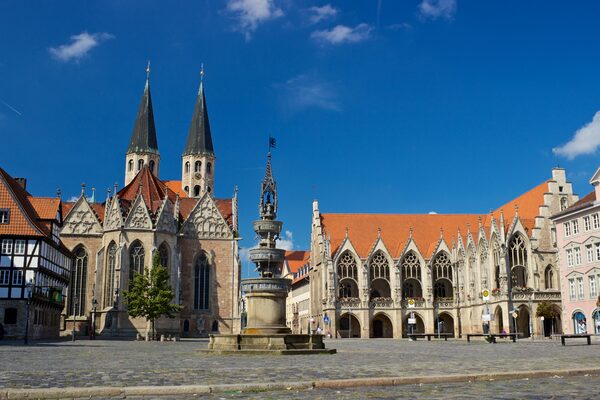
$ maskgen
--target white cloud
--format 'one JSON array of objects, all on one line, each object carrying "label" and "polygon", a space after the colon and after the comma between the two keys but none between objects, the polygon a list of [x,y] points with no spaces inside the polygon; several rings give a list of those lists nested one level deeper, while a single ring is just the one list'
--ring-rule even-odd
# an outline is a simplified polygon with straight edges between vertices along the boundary
[{"label": "white cloud", "polygon": [[330,30],[318,30],[311,33],[311,38],[323,43],[335,44],[333,45],[348,43],[357,43],[368,39],[373,28],[366,23],[362,23],[353,28],[339,24]]},{"label": "white cloud", "polygon": [[281,249],[288,250],[293,250],[294,245],[293,240],[293,234],[290,230],[286,230],[283,236],[283,239],[281,236],[280,238],[277,242],[277,246],[276,247]]},{"label": "white cloud", "polygon": [[259,24],[276,18],[282,17],[284,14],[282,10],[275,5],[274,0],[229,0],[226,7],[227,11],[230,12],[237,21],[237,25],[236,29],[245,35],[246,40],[249,40],[252,34],[257,28]]},{"label": "white cloud", "polygon": [[592,154],[597,150],[600,145],[600,111],[595,113],[595,114],[591,122],[578,129],[571,140],[562,146],[553,149],[553,152],[557,155],[563,156],[570,160],[580,155],[587,154]]},{"label": "white cloud", "polygon": [[72,60],[77,62],[86,55],[89,51],[103,42],[114,37],[115,36],[108,33],[96,33],[90,34],[86,32],[81,33],[70,37],[72,43],[61,45],[57,47],[51,47],[48,49],[51,55],[56,59],[63,62],[68,62]]},{"label": "white cloud", "polygon": [[66,202],[76,202],[79,198],[79,196],[72,196],[66,200],[68,201]]},{"label": "white cloud", "polygon": [[429,211],[429,213],[427,214],[434,215],[439,214],[437,212],[433,211]]},{"label": "white cloud", "polygon": [[329,3],[321,7],[314,6],[309,8],[308,10],[311,15],[310,15],[309,19],[311,23],[315,24],[321,21],[333,18],[338,14],[339,10],[333,7]]},{"label": "white cloud", "polygon": [[281,84],[275,84],[274,87],[279,90],[280,100],[286,111],[292,113],[309,108],[318,108],[328,110],[336,111],[340,110],[339,100],[335,89],[331,84],[322,80],[315,73],[309,73],[296,76]]},{"label": "white cloud", "polygon": [[456,0],[422,0],[418,7],[419,13],[420,16],[425,19],[430,19],[434,20],[439,18],[443,18],[448,20],[452,19],[456,11],[457,5]]}]

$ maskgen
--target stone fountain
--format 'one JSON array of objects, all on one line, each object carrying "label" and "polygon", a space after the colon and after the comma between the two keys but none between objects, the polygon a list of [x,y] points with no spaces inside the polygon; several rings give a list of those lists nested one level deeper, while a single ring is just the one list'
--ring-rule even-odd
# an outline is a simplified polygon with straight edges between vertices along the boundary
[{"label": "stone fountain", "polygon": [[253,227],[259,239],[259,246],[250,250],[250,259],[255,265],[260,277],[241,280],[241,288],[247,299],[247,324],[240,334],[219,334],[210,336],[209,351],[218,352],[273,352],[281,354],[326,353],[333,354],[336,349],[325,349],[322,334],[292,334],[290,329],[286,326],[286,300],[292,281],[281,277],[285,250],[276,248],[276,242],[279,238],[283,223],[276,219],[278,206],[276,183],[273,177],[271,163],[271,155],[269,151],[265,176],[262,181],[259,208],[260,219],[253,221]]}]

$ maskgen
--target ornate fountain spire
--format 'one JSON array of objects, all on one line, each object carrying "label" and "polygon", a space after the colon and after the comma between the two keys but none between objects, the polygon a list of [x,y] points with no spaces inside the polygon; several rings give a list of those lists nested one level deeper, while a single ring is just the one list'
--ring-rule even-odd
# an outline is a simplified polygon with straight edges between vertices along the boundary
[{"label": "ornate fountain spire", "polygon": [[275,220],[277,213],[277,196],[276,183],[273,177],[271,162],[271,154],[269,151],[265,175],[261,184],[261,197],[259,207],[259,212],[261,219],[270,220]]}]

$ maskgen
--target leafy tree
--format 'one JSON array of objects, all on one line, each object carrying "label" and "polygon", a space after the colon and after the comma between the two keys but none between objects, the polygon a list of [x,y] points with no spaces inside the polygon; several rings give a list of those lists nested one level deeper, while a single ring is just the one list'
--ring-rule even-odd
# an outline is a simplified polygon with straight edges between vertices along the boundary
[{"label": "leafy tree", "polygon": [[548,301],[541,301],[537,306],[536,313],[536,317],[542,317],[542,316],[546,319],[551,319],[559,316],[559,312],[554,305],[554,304]]},{"label": "leafy tree", "polygon": [[129,315],[133,317],[143,317],[150,322],[152,339],[155,339],[155,320],[161,316],[174,317],[176,312],[181,311],[181,306],[177,304],[173,304],[174,293],[169,283],[169,275],[167,269],[161,265],[159,252],[158,251],[153,254],[152,268],[148,269],[142,274],[135,274],[128,291],[124,292],[124,296],[127,302]]}]

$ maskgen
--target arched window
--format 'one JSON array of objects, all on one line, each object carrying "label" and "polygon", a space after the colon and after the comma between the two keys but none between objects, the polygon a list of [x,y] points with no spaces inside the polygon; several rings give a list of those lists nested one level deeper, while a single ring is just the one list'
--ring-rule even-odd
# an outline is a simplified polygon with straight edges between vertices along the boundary
[{"label": "arched window", "polygon": [[434,298],[453,298],[453,293],[452,285],[453,277],[453,268],[449,257],[445,252],[440,252],[435,259],[433,266]]},{"label": "arched window", "polygon": [[566,197],[562,197],[560,201],[560,210],[563,211],[567,209],[568,207],[568,202]]},{"label": "arched window", "polygon": [[185,173],[189,173],[190,171],[190,164],[191,163],[187,162],[185,164]]},{"label": "arched window", "polygon": [[401,265],[402,277],[402,295],[404,299],[409,298],[418,298],[422,297],[421,278],[421,268],[419,260],[417,256],[414,252],[410,251],[404,258]]},{"label": "arched window", "polygon": [[200,195],[200,186],[198,185],[197,184],[194,188],[194,196],[196,196],[196,197]]},{"label": "arched window", "polygon": [[150,160],[149,165],[149,167],[151,171],[152,172],[154,173],[155,162],[154,160]]},{"label": "arched window", "polygon": [[196,161],[195,164],[194,168],[194,172],[200,172],[201,170],[201,163],[202,165],[201,161]]},{"label": "arched window", "polygon": [[353,278],[356,282],[358,278],[356,261],[350,252],[345,252],[339,259],[337,267],[338,277],[340,280],[346,278]]},{"label": "arched window", "polygon": [[106,256],[106,267],[104,287],[103,305],[106,309],[106,307],[110,307],[114,305],[115,275],[116,264],[117,256],[117,247],[115,243],[111,242],[107,249]]},{"label": "arched window", "polygon": [[492,245],[493,251],[492,249],[493,260],[494,282],[496,289],[500,289],[500,267],[501,251],[500,246],[496,238],[494,236],[492,239]]},{"label": "arched window", "polygon": [[212,165],[209,161],[206,166],[206,171],[207,175],[210,175],[212,171]]},{"label": "arched window", "polygon": [[134,163],[134,162],[131,158],[128,163],[128,171],[133,171]]},{"label": "arched window", "polygon": [[144,249],[140,241],[135,241],[130,247],[129,270],[129,278],[131,282],[136,274],[144,274]]},{"label": "arched window", "polygon": [[162,266],[168,270],[169,270],[169,249],[167,244],[163,242],[159,247],[158,249],[160,261],[161,266]]},{"label": "arched window", "polygon": [[144,164],[144,160],[143,159],[139,159],[141,160],[138,160],[138,171],[142,169]]},{"label": "arched window", "polygon": [[556,285],[554,283],[554,273],[553,269],[551,265],[548,265],[545,270],[544,276],[545,280],[545,289],[554,289]]},{"label": "arched window", "polygon": [[73,253],[75,255],[74,268],[72,272],[71,291],[71,295],[69,307],[67,310],[69,315],[72,313],[76,316],[81,316],[85,315],[86,295],[87,268],[88,260],[88,256],[84,246],[78,246]]},{"label": "arched window", "polygon": [[211,191],[211,187],[209,186],[207,186],[207,192],[210,193]]},{"label": "arched window", "polygon": [[202,253],[196,259],[194,270],[194,309],[199,310],[206,310],[209,308],[210,282],[210,270],[206,254]]},{"label": "arched window", "polygon": [[385,279],[389,281],[390,275],[389,264],[387,259],[384,254],[379,250],[372,258],[370,264],[370,276],[371,280],[378,279],[378,278]]},{"label": "arched window", "polygon": [[189,187],[187,186],[185,186],[184,191],[185,191],[188,196],[189,194]]},{"label": "arched window", "polygon": [[488,253],[488,249],[487,242],[482,239],[479,244],[480,248],[480,255],[479,260],[480,264],[481,282],[483,288],[488,288],[488,267],[487,263]]},{"label": "arched window", "polygon": [[509,248],[510,254],[511,277],[512,287],[526,287],[527,283],[527,251],[525,242],[521,235],[515,235],[513,239],[511,240]]}]

